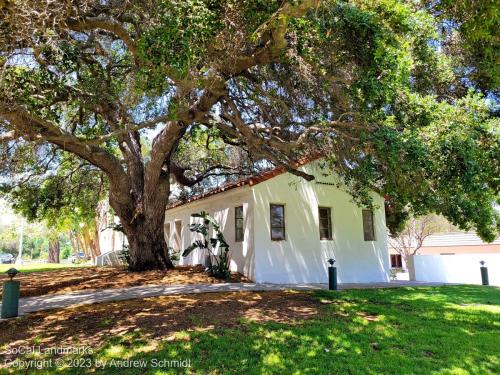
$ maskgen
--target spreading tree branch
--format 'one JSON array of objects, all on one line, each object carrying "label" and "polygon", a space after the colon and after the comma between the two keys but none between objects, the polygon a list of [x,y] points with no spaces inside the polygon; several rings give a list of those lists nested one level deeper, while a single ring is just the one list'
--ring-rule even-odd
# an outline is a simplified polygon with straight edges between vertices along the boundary
[{"label": "spreading tree branch", "polygon": [[101,15],[96,17],[85,17],[81,19],[76,19],[72,18],[68,19],[67,24],[69,28],[75,31],[87,31],[95,29],[102,29],[111,32],[122,40],[134,58],[137,63],[138,51],[136,43],[121,23],[107,17]]},{"label": "spreading tree branch", "polygon": [[25,139],[36,141],[45,141],[53,144],[63,150],[71,152],[81,157],[102,170],[109,175],[120,180],[128,187],[127,177],[119,161],[114,156],[104,149],[96,146],[87,145],[83,143],[76,137],[62,130],[62,129],[48,121],[32,113],[27,112],[24,108],[11,104],[7,105],[0,102],[0,116],[7,120]]},{"label": "spreading tree branch", "polygon": [[288,1],[283,4],[273,16],[256,30],[255,34],[260,40],[259,46],[251,56],[240,56],[236,58],[229,64],[223,64],[225,74],[236,75],[241,74],[253,66],[266,64],[276,60],[287,46],[286,34],[288,27],[289,19],[302,17],[309,11],[318,7],[321,0],[302,0],[300,1]]}]

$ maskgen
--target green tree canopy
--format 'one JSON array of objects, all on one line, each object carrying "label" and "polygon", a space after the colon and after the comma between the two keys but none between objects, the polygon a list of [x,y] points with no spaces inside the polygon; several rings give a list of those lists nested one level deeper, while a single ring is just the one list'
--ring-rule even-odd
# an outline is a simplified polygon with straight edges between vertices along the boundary
[{"label": "green tree canopy", "polygon": [[494,91],[498,95],[498,89],[500,85],[500,41],[497,33],[500,28],[500,8],[495,0],[469,0],[465,1],[443,0],[438,1],[432,0],[426,0],[425,4],[441,25],[441,37],[443,46],[448,54],[455,60],[457,73],[470,82],[485,91]]},{"label": "green tree canopy", "polygon": [[[294,168],[294,160],[314,152],[327,155],[328,167],[343,178],[347,190],[362,204],[370,205],[368,192],[373,189],[386,197],[389,227],[396,232],[409,213],[439,212],[460,228],[476,228],[483,238],[490,240],[498,233],[498,213],[492,208],[499,195],[499,123],[495,112],[498,78],[495,68],[495,7],[476,2],[369,0],[338,1],[300,0],[289,1],[221,0],[31,1],[6,0],[0,3],[0,128],[2,165],[20,164],[37,169],[43,156],[57,149],[77,156],[104,173],[108,181],[110,203],[120,218],[130,243],[131,269],[171,267],[162,234],[164,211],[171,192],[171,178],[188,187],[203,183],[208,176],[251,173],[265,161],[311,181],[312,177]],[[189,153],[190,146],[204,146],[208,161],[193,160]],[[146,130],[156,135],[146,153],[141,147]],[[227,164],[235,148],[241,163]]]},{"label": "green tree canopy", "polygon": [[38,221],[43,222],[56,233],[73,230],[78,232],[82,224],[92,225],[95,223],[97,204],[106,197],[107,187],[107,182],[101,171],[71,154],[66,154],[54,149],[55,153],[50,156],[50,162],[57,165],[46,168],[51,170],[44,173],[21,173],[25,177],[19,180],[11,179],[3,183],[0,191],[7,196],[13,209],[30,221],[34,222]]}]

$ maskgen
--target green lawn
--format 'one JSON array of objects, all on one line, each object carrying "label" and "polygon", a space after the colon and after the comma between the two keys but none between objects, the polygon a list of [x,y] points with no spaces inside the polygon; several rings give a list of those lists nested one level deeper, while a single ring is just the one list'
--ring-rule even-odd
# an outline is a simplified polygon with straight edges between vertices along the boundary
[{"label": "green lawn", "polygon": [[24,273],[38,272],[47,271],[54,271],[71,268],[89,266],[84,264],[75,264],[69,263],[65,264],[61,264],[39,263],[41,264],[36,264],[17,266],[14,264],[0,264],[0,274],[5,272],[11,268],[15,268]]},{"label": "green lawn", "polygon": [[[190,369],[108,369],[103,372],[120,374],[137,373],[162,374],[166,373],[227,374],[500,374],[500,289],[492,287],[466,286],[449,286],[445,287],[363,290],[354,290],[339,292],[315,292],[313,296],[322,302],[318,316],[291,324],[269,323],[254,323],[242,320],[240,327],[220,329],[212,327],[200,327],[199,331],[179,332],[175,338],[154,343],[142,341],[140,329],[133,334],[110,337],[107,345],[86,358],[92,361],[105,361],[128,358],[149,361],[166,358],[175,360],[190,359],[192,364]],[[52,373],[83,373],[83,369],[67,368]]]}]

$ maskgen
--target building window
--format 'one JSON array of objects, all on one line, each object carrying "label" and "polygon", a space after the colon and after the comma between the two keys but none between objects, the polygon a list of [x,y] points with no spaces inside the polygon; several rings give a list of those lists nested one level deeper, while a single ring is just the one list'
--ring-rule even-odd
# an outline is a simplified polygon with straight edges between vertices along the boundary
[{"label": "building window", "polygon": [[331,213],[331,209],[328,207],[320,207],[318,208],[319,212],[319,230],[320,240],[332,240],[332,236]]},{"label": "building window", "polygon": [[285,224],[284,205],[270,204],[270,220],[271,240],[278,241],[285,240]]},{"label": "building window", "polygon": [[402,258],[400,254],[391,254],[391,268],[402,268]]},{"label": "building window", "polygon": [[367,241],[374,241],[375,239],[374,226],[373,211],[371,210],[363,210],[362,213],[363,222],[364,240]]},{"label": "building window", "polygon": [[243,210],[243,206],[237,206],[239,207],[235,207],[235,242],[242,242],[244,239],[244,221]]}]

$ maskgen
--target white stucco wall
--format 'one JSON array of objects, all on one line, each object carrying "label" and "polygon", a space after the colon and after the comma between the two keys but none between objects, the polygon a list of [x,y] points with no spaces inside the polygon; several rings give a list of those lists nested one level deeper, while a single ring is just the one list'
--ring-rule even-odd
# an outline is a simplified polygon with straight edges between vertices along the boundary
[{"label": "white stucco wall", "polygon": [[416,255],[412,257],[413,263],[410,260],[410,274],[417,281],[455,283],[477,284],[481,284],[480,261],[486,261],[485,265],[488,269],[488,272],[490,285],[500,286],[500,254],[458,254],[454,255]]},{"label": "white stucco wall", "polygon": [[[108,222],[104,222],[98,230],[99,243],[101,254],[112,252],[120,251],[123,249],[123,245],[126,244],[126,239],[125,235],[121,232],[116,231],[110,228]],[[113,219],[114,224],[119,224],[119,220],[116,216]]]},{"label": "white stucco wall", "polygon": [[[386,234],[383,198],[374,193],[374,198],[378,208],[374,211],[375,241],[364,241],[362,219],[362,209],[352,202],[350,195],[332,185],[328,185],[336,182],[333,176],[324,177],[317,163],[312,163],[301,168],[316,176],[316,181],[309,182],[288,173],[280,175],[257,185],[252,188],[255,205],[254,213],[255,275],[256,282],[287,283],[327,283],[327,259],[333,256],[337,261],[339,283],[388,281],[390,268]],[[286,241],[270,241],[270,203],[285,204]],[[332,219],[333,241],[319,241],[319,229],[318,206],[331,207]]]},{"label": "white stucco wall", "polygon": [[[352,202],[352,196],[334,186],[336,182],[333,176],[324,176],[324,172],[318,168],[318,163],[312,163],[301,168],[317,177],[312,183],[287,173],[283,174],[251,187],[247,186],[237,188],[166,211],[165,225],[171,224],[170,236],[165,240],[172,246],[176,220],[182,220],[181,246],[183,250],[195,240],[195,235],[189,231],[190,215],[195,212],[206,211],[219,221],[232,251],[231,270],[240,272],[256,282],[287,283],[324,283],[328,282],[327,271],[327,259],[333,256],[337,261],[339,282],[344,283],[388,281],[390,265],[387,244],[383,198],[374,193],[374,200],[377,206],[374,211],[375,241],[364,241],[362,217],[362,209]],[[270,241],[270,203],[285,205],[286,241]],[[319,227],[318,206],[331,207],[333,240],[319,240]],[[234,242],[234,208],[242,204],[244,208],[245,242]],[[191,256],[181,259],[180,264],[203,264],[205,259],[201,253],[195,251]]]},{"label": "white stucco wall", "polygon": [[[231,255],[231,271],[238,272],[243,274],[252,280],[255,278],[254,269],[253,222],[253,212],[252,195],[249,187],[245,186],[223,192],[210,197],[189,203],[166,211],[165,224],[171,224],[170,238],[166,238],[167,243],[172,246],[175,233],[175,220],[182,220],[182,230],[181,235],[182,249],[184,249],[196,240],[196,234],[190,232],[189,228],[189,224],[193,222],[191,214],[203,211],[207,212],[219,222],[226,240],[230,247]],[[235,207],[243,205],[244,215],[244,242],[235,242]],[[191,255],[185,258],[181,257],[179,265],[189,265],[204,264],[205,260],[205,255],[200,251],[194,251]]]}]

